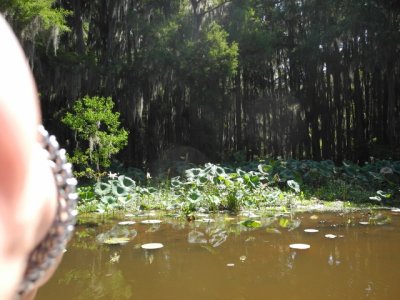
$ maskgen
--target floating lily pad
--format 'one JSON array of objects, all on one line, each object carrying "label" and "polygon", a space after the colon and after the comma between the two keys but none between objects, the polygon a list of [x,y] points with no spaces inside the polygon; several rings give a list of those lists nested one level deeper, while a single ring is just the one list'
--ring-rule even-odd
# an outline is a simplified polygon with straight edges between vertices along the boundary
[{"label": "floating lily pad", "polygon": [[113,237],[104,240],[103,243],[109,245],[122,245],[128,243],[130,239],[126,237]]},{"label": "floating lily pad", "polygon": [[252,220],[253,219],[250,219],[240,222],[240,224],[246,227],[251,228],[258,228],[262,226],[260,225],[262,225],[260,221]]},{"label": "floating lily pad", "polygon": [[135,221],[122,221],[117,224],[121,225],[132,225],[136,223]]},{"label": "floating lily pad", "polygon": [[320,231],[317,229],[308,228],[303,230],[305,231],[303,232],[312,233],[316,233]]},{"label": "floating lily pad", "polygon": [[141,223],[144,224],[159,224],[163,221],[159,220],[156,220],[155,219],[151,220],[142,220]]},{"label": "floating lily pad", "polygon": [[310,245],[308,244],[298,243],[294,243],[296,244],[291,244],[288,246],[292,249],[303,250],[309,249],[310,247]]},{"label": "floating lily pad", "polygon": [[151,250],[159,249],[164,247],[164,245],[160,243],[149,243],[141,245],[141,247],[142,249]]},{"label": "floating lily pad", "polygon": [[326,234],[325,237],[331,239],[333,239],[337,237],[336,235],[330,234]]}]

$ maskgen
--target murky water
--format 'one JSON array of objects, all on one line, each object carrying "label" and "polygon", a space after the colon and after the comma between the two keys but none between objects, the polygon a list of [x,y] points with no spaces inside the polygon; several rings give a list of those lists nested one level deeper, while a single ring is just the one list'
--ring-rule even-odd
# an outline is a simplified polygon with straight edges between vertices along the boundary
[{"label": "murky water", "polygon": [[[400,215],[387,211],[370,213],[306,213],[274,217],[255,217],[246,223],[250,228],[238,223],[249,218],[245,216],[232,217],[227,215],[207,216],[198,216],[195,221],[188,222],[178,218],[164,217],[161,224],[141,224],[140,220],[157,218],[157,216],[128,217],[124,219],[137,221],[132,225],[117,225],[117,220],[98,226],[78,226],[76,234],[58,270],[50,282],[40,290],[37,300],[70,299],[265,299],[400,299]],[[127,237],[131,240],[124,245],[106,245],[101,243],[112,237]],[[143,250],[140,245],[153,242],[162,243],[164,248],[156,250]],[[294,250],[288,247],[293,243],[305,243],[311,246],[309,250]],[[316,233],[304,232],[308,228],[319,229]],[[333,234],[335,238],[326,238],[326,234]]]}]

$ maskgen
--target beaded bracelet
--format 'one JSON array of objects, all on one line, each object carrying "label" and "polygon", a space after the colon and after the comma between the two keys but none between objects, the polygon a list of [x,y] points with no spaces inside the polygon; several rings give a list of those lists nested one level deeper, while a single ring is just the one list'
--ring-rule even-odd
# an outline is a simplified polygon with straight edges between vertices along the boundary
[{"label": "beaded bracelet", "polygon": [[70,239],[74,230],[75,220],[77,213],[76,207],[78,197],[75,191],[77,182],[72,173],[72,165],[66,161],[66,151],[60,148],[55,136],[50,136],[43,126],[39,126],[38,130],[42,138],[42,145],[48,154],[48,159],[52,172],[54,176],[57,189],[57,210],[55,218],[47,234],[37,247],[31,252],[29,258],[23,279],[18,289],[17,295],[14,299],[21,299],[21,297],[34,289],[36,284],[46,273],[56,260],[65,250],[66,245]]}]

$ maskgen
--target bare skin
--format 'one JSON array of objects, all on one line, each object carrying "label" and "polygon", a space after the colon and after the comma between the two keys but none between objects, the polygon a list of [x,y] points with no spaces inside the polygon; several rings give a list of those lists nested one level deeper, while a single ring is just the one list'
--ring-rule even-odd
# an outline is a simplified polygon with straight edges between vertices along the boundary
[{"label": "bare skin", "polygon": [[[56,192],[53,177],[38,142],[37,127],[40,122],[40,114],[38,104],[37,92],[32,75],[20,45],[5,20],[0,15],[0,298],[5,300],[12,299],[25,270],[28,255],[45,235],[50,227],[55,215],[56,205]],[[24,298],[33,300],[33,294]],[[38,286],[46,282],[46,277]]]}]

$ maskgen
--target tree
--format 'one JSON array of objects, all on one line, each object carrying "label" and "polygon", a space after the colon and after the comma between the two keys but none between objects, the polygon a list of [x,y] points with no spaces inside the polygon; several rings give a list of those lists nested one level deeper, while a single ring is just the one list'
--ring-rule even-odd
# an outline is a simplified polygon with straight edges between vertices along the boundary
[{"label": "tree", "polygon": [[54,0],[29,1],[23,0],[6,0],[0,2],[0,12],[4,14],[6,19],[10,23],[23,46],[32,66],[35,54],[35,49],[38,44],[42,44],[47,49],[51,43],[55,52],[58,47],[59,38],[62,33],[70,31],[70,28],[68,27],[66,18],[71,15],[71,11],[61,8],[56,5]]},{"label": "tree", "polygon": [[[248,159],[264,156],[278,156],[302,159],[332,159],[339,163],[344,159],[362,162],[371,156],[399,158],[400,152],[400,34],[400,7],[395,0],[380,1],[374,0],[170,0],[90,0],[2,0],[0,8],[24,42],[24,47],[35,66],[33,71],[40,91],[44,123],[61,139],[71,139],[71,133],[58,125],[59,115],[77,99],[87,95],[110,96],[118,101],[116,110],[120,111],[124,127],[130,130],[129,143],[123,154],[124,163],[146,168],[176,146],[191,146],[202,152],[213,161],[228,159],[233,152],[245,152]],[[52,31],[60,33],[58,52],[51,51]]]},{"label": "tree", "polygon": [[111,156],[117,154],[123,147],[127,145],[128,131],[120,127],[119,112],[113,112],[114,102],[110,97],[100,97],[96,96],[92,97],[87,96],[76,101],[73,106],[72,112],[67,112],[61,121],[75,131],[76,143],[76,148],[70,160],[83,170],[76,172],[77,176],[97,177],[101,176],[102,169],[110,166],[111,160]]}]

